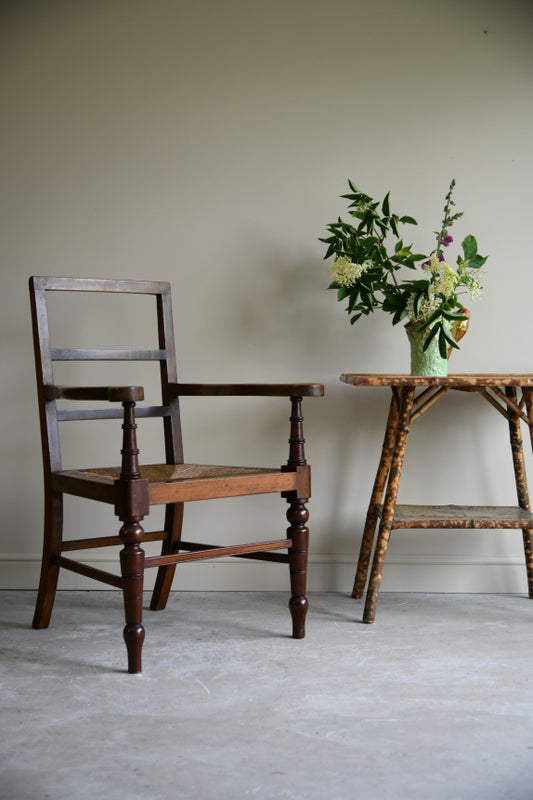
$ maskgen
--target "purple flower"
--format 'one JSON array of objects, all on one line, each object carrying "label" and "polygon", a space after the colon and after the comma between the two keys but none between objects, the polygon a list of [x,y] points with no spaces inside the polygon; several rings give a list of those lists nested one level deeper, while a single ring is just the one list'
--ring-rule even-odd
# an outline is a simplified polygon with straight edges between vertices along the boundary
[{"label": "purple flower", "polygon": [[453,238],[450,234],[443,239],[442,244],[446,247],[450,245],[453,241]]},{"label": "purple flower", "polygon": [[441,262],[445,261],[445,258],[443,254],[441,253],[439,253],[439,261]]}]

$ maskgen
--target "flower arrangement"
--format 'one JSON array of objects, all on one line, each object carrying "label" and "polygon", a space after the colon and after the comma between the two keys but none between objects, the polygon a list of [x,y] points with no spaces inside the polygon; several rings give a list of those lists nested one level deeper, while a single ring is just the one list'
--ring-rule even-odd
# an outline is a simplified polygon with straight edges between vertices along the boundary
[{"label": "flower arrangement", "polygon": [[[393,326],[407,318],[409,324],[425,334],[424,351],[436,337],[440,354],[445,359],[450,347],[458,348],[455,333],[470,315],[458,296],[466,292],[471,298],[478,298],[482,288],[479,278],[479,271],[488,258],[479,255],[477,241],[473,235],[466,236],[462,243],[462,254],[458,255],[455,268],[448,263],[443,251],[454,241],[449,231],[453,224],[464,212],[454,212],[453,194],[456,180],[451,182],[445,201],[444,214],[440,231],[436,232],[436,248],[428,254],[413,253],[411,244],[405,244],[399,233],[399,225],[418,225],[412,216],[399,216],[391,212],[388,192],[381,204],[360,190],[349,180],[350,192],[341,196],[349,201],[349,213],[355,222],[349,224],[340,218],[326,228],[331,236],[319,239],[327,245],[325,260],[334,255],[334,260],[330,267],[332,282],[328,288],[337,290],[338,301],[348,300],[347,310],[352,324],[362,317],[380,309],[392,315]],[[422,261],[423,278],[411,277],[404,270],[418,270]]]}]

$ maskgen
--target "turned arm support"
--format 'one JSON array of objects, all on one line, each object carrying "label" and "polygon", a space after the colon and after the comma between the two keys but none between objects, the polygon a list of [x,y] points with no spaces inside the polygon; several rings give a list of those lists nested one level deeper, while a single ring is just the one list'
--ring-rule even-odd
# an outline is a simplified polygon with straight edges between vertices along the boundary
[{"label": "turned arm support", "polygon": [[324,384],[316,383],[288,384],[232,384],[188,383],[173,383],[168,386],[171,396],[259,396],[306,397],[313,397],[324,396]]},{"label": "turned arm support", "polygon": [[144,391],[143,387],[135,386],[127,386],[111,387],[103,386],[81,387],[72,387],[64,386],[48,385],[44,387],[45,401],[62,399],[84,401],[135,402],[144,400]]}]

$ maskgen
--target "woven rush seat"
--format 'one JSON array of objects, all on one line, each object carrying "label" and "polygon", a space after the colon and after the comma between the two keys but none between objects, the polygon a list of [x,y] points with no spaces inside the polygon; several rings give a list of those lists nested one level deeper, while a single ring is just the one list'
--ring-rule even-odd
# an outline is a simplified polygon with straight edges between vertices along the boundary
[{"label": "woven rush seat", "polygon": [[[266,475],[279,472],[279,469],[206,465],[188,464],[171,465],[165,464],[141,465],[139,469],[142,478],[147,480],[151,483],[165,483],[189,480],[212,478],[220,478],[259,475]],[[106,467],[80,470],[76,471],[83,475],[93,475],[109,479],[114,481],[120,478],[121,467]]]}]

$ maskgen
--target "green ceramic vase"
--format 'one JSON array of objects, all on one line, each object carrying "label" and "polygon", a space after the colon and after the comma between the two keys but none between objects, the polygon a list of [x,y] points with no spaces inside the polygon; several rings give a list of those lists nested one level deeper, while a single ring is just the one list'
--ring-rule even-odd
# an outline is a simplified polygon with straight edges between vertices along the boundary
[{"label": "green ceramic vase", "polygon": [[429,347],[424,351],[423,347],[427,335],[427,331],[418,332],[419,323],[408,323],[405,327],[410,344],[411,362],[411,375],[424,376],[447,376],[448,359],[441,356],[439,351],[438,340],[438,336],[435,336],[430,343]]}]

